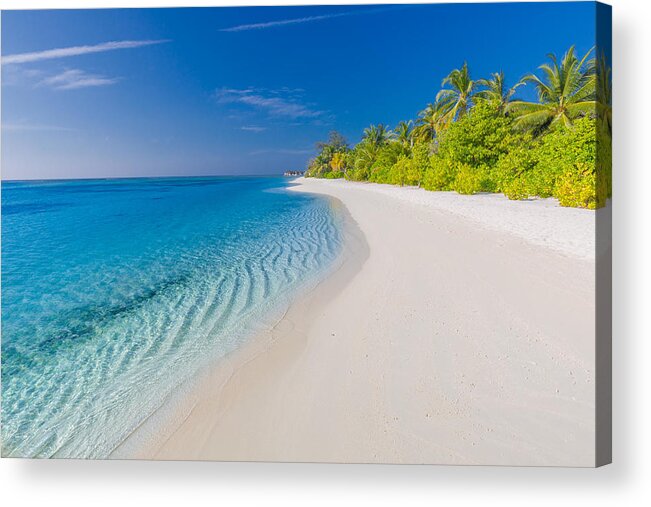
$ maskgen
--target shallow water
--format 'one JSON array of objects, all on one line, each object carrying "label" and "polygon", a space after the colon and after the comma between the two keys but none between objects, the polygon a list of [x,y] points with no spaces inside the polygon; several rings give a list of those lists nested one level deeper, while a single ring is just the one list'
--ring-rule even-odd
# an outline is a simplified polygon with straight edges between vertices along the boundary
[{"label": "shallow water", "polygon": [[326,198],[284,191],[286,180],[278,178],[235,178],[219,177],[2,183],[2,456],[75,457],[105,457],[179,386],[208,362],[228,353],[242,343],[267,314],[290,300],[300,289],[320,277],[333,263],[341,250],[340,217]]}]

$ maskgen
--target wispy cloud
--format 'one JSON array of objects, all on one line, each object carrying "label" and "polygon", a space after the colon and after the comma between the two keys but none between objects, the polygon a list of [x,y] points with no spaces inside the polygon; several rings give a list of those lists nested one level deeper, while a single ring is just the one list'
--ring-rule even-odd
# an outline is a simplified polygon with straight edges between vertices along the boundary
[{"label": "wispy cloud", "polygon": [[313,109],[308,105],[301,102],[296,94],[287,89],[279,90],[262,90],[250,88],[244,89],[221,88],[217,90],[215,96],[220,103],[227,104],[242,104],[263,111],[272,116],[281,117],[286,117],[294,119],[303,118],[318,118],[325,112]]},{"label": "wispy cloud", "polygon": [[58,131],[65,132],[74,131],[75,129],[67,127],[58,126],[54,125],[38,124],[18,123],[3,123],[1,127],[3,131],[21,132],[30,131]]},{"label": "wispy cloud", "polygon": [[3,65],[8,64],[20,64],[53,59],[57,59],[94,53],[104,52],[122,49],[127,49],[159,44],[170,41],[165,39],[163,40],[136,40],[114,41],[107,42],[94,45],[87,45],[52,49],[35,52],[24,53],[2,56],[1,62]]},{"label": "wispy cloud", "polygon": [[300,18],[296,18],[266,22],[249,24],[245,24],[224,28],[219,31],[227,32],[236,32],[252,30],[256,30],[280,26],[306,23],[338,17],[347,16],[354,14],[354,12],[345,12],[342,13],[304,17]]},{"label": "wispy cloud", "polygon": [[246,131],[258,133],[267,130],[267,128],[266,127],[256,126],[243,126],[242,125],[241,130]]},{"label": "wispy cloud", "polygon": [[401,9],[407,6],[388,6],[369,9],[362,9],[354,11],[349,11],[337,13],[294,18],[264,22],[238,25],[220,29],[220,31],[227,32],[237,32],[264,29],[283,26],[307,23],[335,18],[358,15],[376,13],[398,9]]},{"label": "wispy cloud", "polygon": [[119,78],[111,78],[95,74],[91,74],[79,69],[71,69],[47,78],[39,83],[60,90],[69,90],[90,87],[105,86],[114,84],[118,82]]},{"label": "wispy cloud", "polygon": [[46,73],[42,70],[29,68],[25,66],[15,65],[10,65],[2,68],[2,86],[10,86],[31,85],[41,80]]}]

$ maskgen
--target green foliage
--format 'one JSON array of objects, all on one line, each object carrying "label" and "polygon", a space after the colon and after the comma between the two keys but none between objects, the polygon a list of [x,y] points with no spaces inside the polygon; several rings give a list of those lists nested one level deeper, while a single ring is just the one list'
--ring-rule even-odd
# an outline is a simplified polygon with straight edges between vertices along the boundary
[{"label": "green foliage", "polygon": [[502,191],[506,197],[512,200],[522,200],[530,197],[530,185],[525,175],[520,175],[502,184]]},{"label": "green foliage", "polygon": [[582,163],[577,163],[563,172],[556,183],[555,194],[562,206],[577,207],[585,207],[591,209],[595,209],[597,205],[596,190],[596,174],[593,165]]},{"label": "green foliage", "polygon": [[493,179],[495,183],[495,190],[503,192],[509,199],[525,199],[532,195],[537,195],[537,191],[532,188],[535,183],[534,173],[538,160],[534,142],[529,134],[514,135],[511,149],[500,156],[492,172]]},{"label": "green foliage", "polygon": [[474,168],[494,166],[502,155],[508,152],[515,141],[510,118],[500,115],[496,108],[485,102],[481,102],[474,107],[469,114],[454,123],[440,136],[438,155],[454,164],[466,164]]},{"label": "green foliage", "polygon": [[411,159],[404,155],[401,155],[396,162],[390,169],[388,172],[388,177],[386,183],[403,186],[407,183],[407,174],[410,168],[411,163]]},{"label": "green foliage", "polygon": [[328,179],[336,179],[343,178],[344,176],[343,172],[337,171],[330,171],[332,172],[328,172],[323,175],[323,178]]},{"label": "green foliage", "polygon": [[519,100],[510,103],[507,110],[516,116],[516,126],[525,129],[534,129],[539,132],[549,126],[559,125],[570,126],[575,118],[596,113],[596,85],[595,66],[589,58],[592,53],[592,48],[580,60],[575,54],[575,49],[572,45],[559,63],[554,53],[549,55],[550,63],[543,64],[539,68],[542,72],[542,78],[534,74],[523,77],[523,82],[534,84],[538,93],[538,102],[530,102]]},{"label": "green foliage", "polygon": [[446,106],[439,102],[428,104],[424,110],[420,112],[413,133],[414,138],[419,141],[425,143],[432,143],[446,125]]},{"label": "green foliage", "polygon": [[316,157],[311,160],[305,173],[305,177],[330,177],[329,174],[333,172],[340,173],[346,169],[345,165],[346,155],[349,150],[348,144],[343,136],[335,131],[330,132],[328,141],[324,142],[318,142],[316,146],[318,153]]},{"label": "green foliage", "polygon": [[372,165],[371,172],[367,180],[379,183],[386,183],[403,186],[408,185],[413,186],[420,185],[425,171],[429,164],[429,147],[427,143],[418,143],[414,145],[413,149],[408,148],[411,143],[407,144],[399,139],[384,145],[379,149]]},{"label": "green foliage", "polygon": [[503,115],[497,105],[487,101],[480,101],[469,113],[455,122],[440,136],[437,155],[440,161],[435,163],[427,185],[439,189],[452,189],[464,194],[470,194],[482,191],[493,192],[501,188],[500,176],[493,173],[499,160],[520,142],[522,136],[513,131],[510,118]]},{"label": "green foliage", "polygon": [[362,181],[368,179],[370,173],[371,167],[375,161],[379,148],[373,144],[365,141],[362,141],[354,147],[354,148],[349,154],[350,161],[349,166],[346,172],[346,179],[354,181]]},{"label": "green foliage", "polygon": [[[586,117],[574,122],[572,126],[561,126],[552,130],[542,138],[538,151],[539,158],[536,170],[542,183],[537,194],[543,196],[552,195],[559,199],[559,203],[564,206],[577,206],[594,208],[596,204],[596,123],[594,119]],[[584,176],[586,181],[579,184]]]},{"label": "green foliage", "polygon": [[606,199],[611,197],[612,193],[612,146],[611,129],[610,124],[605,124],[599,119],[597,125],[597,141],[596,152],[597,156],[596,169],[596,180],[597,208],[605,205]]},{"label": "green foliage", "polygon": [[436,102],[440,104],[444,112],[445,118],[444,122],[448,123],[464,116],[470,108],[472,97],[477,85],[471,78],[467,63],[465,61],[463,65],[460,69],[453,69],[448,76],[443,79],[442,84],[443,88],[437,93]]},{"label": "green foliage", "polygon": [[393,133],[383,124],[379,124],[377,125],[371,125],[364,130],[363,141],[367,143],[376,147],[380,147],[384,145],[393,137]]},{"label": "green foliage", "polygon": [[355,168],[348,170],[345,175],[345,179],[352,181],[363,181],[367,180],[366,170]]},{"label": "green foliage", "polygon": [[397,163],[399,159],[407,157],[408,150],[399,142],[391,142],[385,144],[378,149],[377,155],[372,165],[368,180],[379,183],[389,183],[390,181],[392,168]]},{"label": "green foliage", "polygon": [[424,175],[430,164],[430,148],[429,143],[418,143],[413,146],[411,157],[405,175],[406,180],[405,185],[420,186],[422,182]]},{"label": "green foliage", "polygon": [[596,90],[595,94],[596,100],[596,113],[599,120],[600,130],[603,129],[603,133],[611,137],[612,131],[612,88],[611,84],[612,80],[611,71],[605,54],[603,51],[596,61],[594,65],[596,76]]},{"label": "green foliage", "polygon": [[456,168],[456,175],[454,180],[451,185],[451,188],[461,194],[470,195],[481,191],[482,189],[484,177],[484,172],[480,169],[474,168],[468,164],[464,163],[459,163]]},{"label": "green foliage", "polygon": [[498,110],[500,114],[504,114],[509,107],[513,96],[519,86],[524,84],[521,80],[512,87],[507,87],[505,79],[504,73],[501,71],[492,74],[490,79],[481,79],[477,81],[477,85],[484,88],[475,94],[475,101],[485,101],[489,103]]},{"label": "green foliage", "polygon": [[439,191],[446,191],[452,189],[452,184],[456,177],[456,167],[452,165],[449,161],[443,159],[437,155],[433,155],[430,160],[429,168],[428,166],[423,177],[423,186],[426,190]]},{"label": "green foliage", "polygon": [[542,78],[530,74],[523,81],[534,83],[540,99],[535,103],[515,99],[514,95],[521,82],[509,88],[503,73],[493,73],[490,79],[472,80],[467,65],[453,71],[444,80],[436,100],[420,113],[417,121],[400,122],[393,131],[381,124],[368,127],[359,143],[351,149],[340,134],[332,132],[327,142],[317,144],[318,154],[309,164],[306,176],[405,185],[417,185],[433,191],[456,191],[463,194],[482,192],[503,192],[509,199],[525,199],[531,197],[556,197],[561,205],[593,208],[603,206],[612,193],[612,163],[610,70],[603,55],[600,59],[589,59],[592,50],[579,60],[571,47],[560,62],[551,54],[551,63],[541,66]]}]

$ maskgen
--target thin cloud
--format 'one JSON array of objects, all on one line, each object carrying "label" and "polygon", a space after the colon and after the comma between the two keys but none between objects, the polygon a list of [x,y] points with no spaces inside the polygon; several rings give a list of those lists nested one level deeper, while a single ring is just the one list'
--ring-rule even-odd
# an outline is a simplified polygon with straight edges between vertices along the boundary
[{"label": "thin cloud", "polygon": [[308,105],[301,103],[295,95],[286,96],[276,91],[257,90],[252,88],[243,89],[222,88],[216,91],[216,98],[220,103],[229,104],[242,104],[263,111],[272,116],[281,117],[286,117],[294,119],[303,118],[316,118],[322,115],[324,111],[313,110]]},{"label": "thin cloud", "polygon": [[1,127],[3,131],[19,132],[36,131],[56,131],[67,132],[77,130],[72,128],[53,125],[38,124],[16,123],[3,123]]},{"label": "thin cloud", "polygon": [[3,56],[1,60],[2,65],[9,64],[18,64],[27,63],[45,60],[65,58],[73,56],[104,52],[122,49],[128,49],[170,42],[166,38],[164,40],[136,40],[114,41],[91,45],[78,46],[45,50],[36,52],[22,53]]},{"label": "thin cloud", "polygon": [[243,126],[242,125],[241,130],[245,131],[258,133],[261,132],[265,131],[268,129],[266,127],[256,126]]},{"label": "thin cloud", "polygon": [[2,86],[11,86],[30,85],[42,79],[45,74],[44,70],[28,68],[18,65],[9,65],[2,68]]},{"label": "thin cloud", "polygon": [[349,11],[345,12],[296,18],[248,24],[243,24],[220,29],[220,31],[227,32],[237,32],[253,30],[257,30],[276,27],[314,22],[329,19],[356,15],[365,14],[369,14],[405,8],[402,6],[392,6],[388,7],[384,7],[354,11]]},{"label": "thin cloud", "polygon": [[220,31],[227,32],[236,32],[252,30],[256,30],[280,26],[299,24],[334,18],[356,14],[353,12],[324,15],[312,16],[266,22],[249,24],[244,24],[221,29]]},{"label": "thin cloud", "polygon": [[90,87],[106,86],[114,84],[118,82],[119,78],[109,78],[104,76],[86,73],[85,71],[77,69],[71,69],[50,77],[42,81],[41,84],[60,90],[69,90]]}]

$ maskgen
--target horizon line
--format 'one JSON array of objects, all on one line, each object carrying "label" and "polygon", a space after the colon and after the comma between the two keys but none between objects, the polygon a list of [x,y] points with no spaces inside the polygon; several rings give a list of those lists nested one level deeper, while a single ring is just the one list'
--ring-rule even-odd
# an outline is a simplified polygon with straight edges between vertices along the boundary
[{"label": "horizon line", "polygon": [[242,177],[244,178],[249,177],[253,178],[258,177],[270,177],[283,176],[282,172],[277,173],[263,174],[219,174],[197,175],[164,175],[142,176],[123,176],[101,177],[61,178],[50,178],[16,179],[10,178],[0,178],[0,183],[37,182],[68,181],[104,181],[130,179],[171,179],[194,178]]}]

